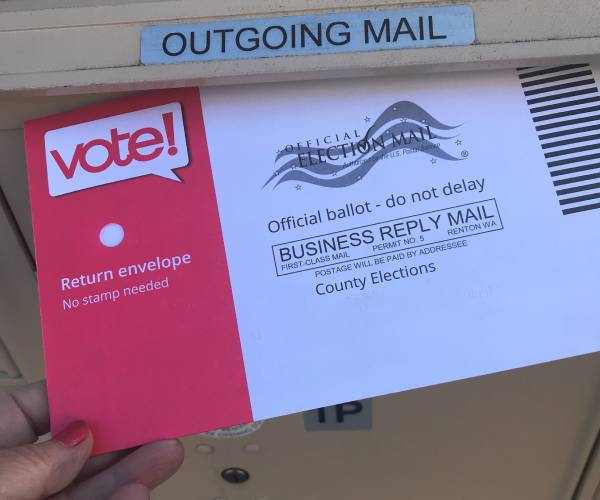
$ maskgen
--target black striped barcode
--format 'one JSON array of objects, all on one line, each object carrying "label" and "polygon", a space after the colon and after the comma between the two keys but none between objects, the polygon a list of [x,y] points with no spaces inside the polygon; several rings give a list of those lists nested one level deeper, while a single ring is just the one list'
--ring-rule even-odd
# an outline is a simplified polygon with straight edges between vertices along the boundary
[{"label": "black striped barcode", "polygon": [[600,94],[589,64],[570,64],[560,66],[519,68],[517,70],[549,170],[563,214],[572,214],[600,208]]}]

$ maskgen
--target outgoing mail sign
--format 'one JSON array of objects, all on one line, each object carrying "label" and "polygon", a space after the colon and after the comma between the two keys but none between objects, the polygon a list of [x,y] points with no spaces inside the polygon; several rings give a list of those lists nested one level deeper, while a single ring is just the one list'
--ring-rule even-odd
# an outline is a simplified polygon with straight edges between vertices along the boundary
[{"label": "outgoing mail sign", "polygon": [[473,44],[475,39],[473,11],[469,5],[439,7],[334,13],[319,15],[250,19],[192,24],[175,24],[145,27],[141,37],[141,63],[146,64],[158,64],[318,54],[372,51],[409,48],[435,47]]}]

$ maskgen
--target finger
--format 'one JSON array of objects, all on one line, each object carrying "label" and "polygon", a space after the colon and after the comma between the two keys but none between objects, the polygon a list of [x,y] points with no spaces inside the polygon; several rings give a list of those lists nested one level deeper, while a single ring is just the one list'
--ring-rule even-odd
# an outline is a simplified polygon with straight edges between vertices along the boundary
[{"label": "finger", "polygon": [[109,500],[149,500],[150,497],[148,488],[146,486],[139,484],[130,484],[119,489],[112,495],[110,496]]},{"label": "finger", "polygon": [[70,484],[80,471],[91,452],[93,440],[90,430],[84,422],[77,422],[68,427],[51,440],[33,445],[29,444],[19,447],[6,450],[0,452],[0,498],[27,500],[37,499],[51,495],[65,488]]},{"label": "finger", "polygon": [[96,456],[89,459],[76,479],[75,482],[81,482],[99,473],[113,465],[133,451],[133,449],[128,449],[126,450],[118,451]]},{"label": "finger", "polygon": [[179,441],[173,440],[165,440],[142,446],[111,467],[91,478],[79,484],[72,486],[68,491],[68,499],[73,500],[104,500],[124,486],[134,483],[141,484],[152,490],[175,473],[183,461],[183,448]]},{"label": "finger", "polygon": [[46,384],[42,381],[17,388],[10,391],[0,391],[0,449],[10,448],[37,441],[38,436],[45,434],[49,431],[49,423]]}]

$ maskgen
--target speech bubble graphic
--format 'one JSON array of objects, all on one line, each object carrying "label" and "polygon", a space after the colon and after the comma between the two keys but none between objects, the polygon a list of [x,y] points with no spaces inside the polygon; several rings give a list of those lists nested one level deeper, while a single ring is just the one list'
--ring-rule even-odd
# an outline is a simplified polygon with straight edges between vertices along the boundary
[{"label": "speech bubble graphic", "polygon": [[176,102],[82,123],[48,131],[44,136],[49,192],[52,197],[94,187],[148,175],[154,175],[175,181],[182,182],[174,170],[188,166],[189,160],[181,104]]}]

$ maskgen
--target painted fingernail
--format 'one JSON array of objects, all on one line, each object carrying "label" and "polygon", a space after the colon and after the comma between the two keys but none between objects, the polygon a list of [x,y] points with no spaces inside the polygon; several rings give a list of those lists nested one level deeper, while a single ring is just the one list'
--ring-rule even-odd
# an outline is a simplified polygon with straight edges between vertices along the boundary
[{"label": "painted fingernail", "polygon": [[75,421],[53,438],[61,442],[65,445],[70,447],[74,447],[78,445],[86,439],[90,432],[88,425],[82,421]]}]

